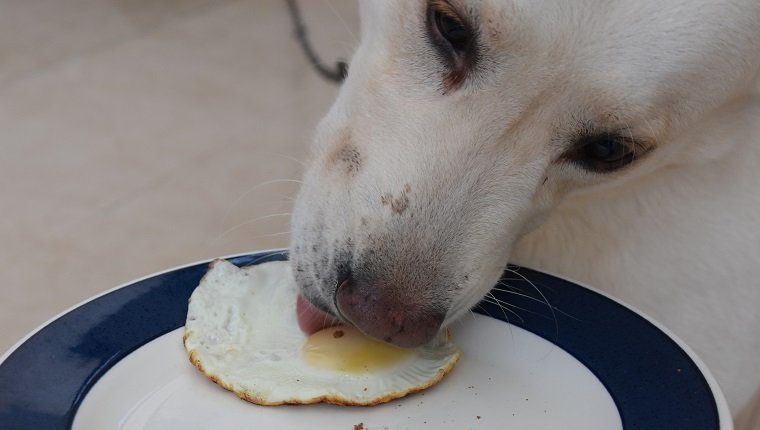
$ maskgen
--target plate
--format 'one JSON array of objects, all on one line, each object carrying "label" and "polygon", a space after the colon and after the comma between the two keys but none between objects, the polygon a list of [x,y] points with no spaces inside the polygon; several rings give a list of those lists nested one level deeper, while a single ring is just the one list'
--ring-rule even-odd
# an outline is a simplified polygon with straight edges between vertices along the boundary
[{"label": "plate", "polygon": [[[301,429],[470,429],[522,428],[603,429],[731,429],[731,418],[722,394],[708,370],[686,345],[648,318],[601,293],[560,278],[525,268],[508,268],[501,286],[468,317],[452,327],[455,341],[463,351],[460,363],[440,384],[424,392],[376,407],[343,407],[327,405],[264,407],[248,404],[210,382],[188,362],[181,340],[188,299],[207,267],[207,261],[152,275],[102,294],[70,310],[38,329],[0,358],[0,427],[4,429],[90,429],[95,428],[154,429],[256,428]],[[240,266],[288,258],[284,249],[229,257],[230,261]]]}]

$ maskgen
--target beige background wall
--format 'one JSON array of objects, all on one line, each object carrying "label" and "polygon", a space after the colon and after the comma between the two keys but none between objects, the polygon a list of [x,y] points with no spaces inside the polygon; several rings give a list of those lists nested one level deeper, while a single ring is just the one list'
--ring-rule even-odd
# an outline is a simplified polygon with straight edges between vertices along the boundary
[{"label": "beige background wall", "polygon": [[[292,35],[292,29],[283,0],[0,0],[0,274],[0,351],[4,351],[26,333],[63,310],[99,292],[159,270],[215,256],[287,245],[288,214],[297,182],[267,182],[277,179],[299,180],[311,131],[334,97],[337,88],[319,79],[308,66]],[[302,0],[316,47],[329,59],[350,54],[357,30],[355,3],[350,0]]]}]

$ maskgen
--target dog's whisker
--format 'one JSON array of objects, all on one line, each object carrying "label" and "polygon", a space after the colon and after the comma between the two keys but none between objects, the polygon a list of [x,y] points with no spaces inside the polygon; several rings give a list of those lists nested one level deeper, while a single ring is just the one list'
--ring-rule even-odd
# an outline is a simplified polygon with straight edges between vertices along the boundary
[{"label": "dog's whisker", "polygon": [[285,231],[281,232],[271,233],[266,234],[258,235],[250,237],[249,239],[253,240],[254,239],[264,238],[282,236],[291,234],[291,231]]},{"label": "dog's whisker", "polygon": [[550,319],[549,317],[538,312],[533,311],[516,305],[500,299],[494,297],[494,296],[490,296],[495,300],[501,305],[520,310],[543,318]]},{"label": "dog's whisker", "polygon": [[[483,301],[490,303],[500,308],[503,313],[504,311],[505,315],[504,314],[505,318],[507,318],[506,313],[506,312],[510,312],[508,313],[515,315],[521,323],[525,322],[523,318],[518,314],[514,311],[503,306],[507,303],[498,303],[501,301],[495,300],[487,296],[483,298]],[[516,308],[520,309],[519,307]]]},{"label": "dog's whisker", "polygon": [[336,17],[338,18],[354,41],[355,43],[359,44],[359,39],[348,24],[343,17],[337,10],[334,6],[331,1],[327,0],[326,2],[328,6]]},{"label": "dog's whisker", "polygon": [[[518,281],[522,281],[522,278],[517,278],[503,277],[499,279],[499,282]],[[513,287],[513,286],[508,284],[504,284],[504,285],[509,287]]]},{"label": "dog's whisker", "polygon": [[323,317],[322,326],[327,326],[329,319],[328,320],[328,315],[329,314],[325,313],[321,316]]},{"label": "dog's whisker", "polygon": [[469,311],[468,309],[468,314],[473,318],[471,319],[475,319],[477,318],[477,314],[472,310],[474,309],[470,309]]},{"label": "dog's whisker", "polygon": [[267,151],[263,153],[265,154],[283,158],[292,161],[294,161],[304,168],[306,167],[306,162],[303,161],[292,156],[286,154],[275,152],[271,152]]},{"label": "dog's whisker", "polygon": [[[477,316],[473,310],[474,309],[479,309],[483,311],[487,315],[492,318],[495,318],[486,308],[482,306],[482,302],[486,302],[491,303],[487,298],[483,298],[482,300],[471,309],[470,308],[469,312],[473,317],[474,320]],[[512,324],[508,323],[507,325],[510,335],[513,345],[514,343],[514,334],[512,328],[511,329]],[[515,314],[515,315],[521,322],[525,322],[519,315]],[[498,304],[495,305],[499,306]],[[501,311],[504,312],[504,310]]]},{"label": "dog's whisker", "polygon": [[240,223],[220,233],[214,240],[214,242],[218,242],[220,240],[225,236],[230,233],[240,228],[257,222],[262,220],[280,217],[286,216],[290,216],[292,212],[286,212],[284,213],[280,213],[267,215],[251,219]]},{"label": "dog's whisker", "polygon": [[635,160],[636,158],[636,152],[639,146],[635,139],[632,131],[630,126],[631,125],[626,123],[626,129],[628,133],[629,137],[629,139],[632,143],[633,144],[631,148],[632,155]]},{"label": "dog's whisker", "polygon": [[279,251],[262,255],[257,258],[246,264],[246,266],[249,266],[257,264],[263,260],[267,258],[269,258],[273,256],[280,256],[287,255],[288,251],[289,250],[286,249]]},{"label": "dog's whisker", "polygon": [[296,179],[282,178],[278,179],[268,180],[258,185],[266,185],[278,183],[291,183],[304,184],[304,182],[300,180]]},{"label": "dog's whisker", "polygon": [[557,313],[558,312],[567,317],[577,321],[583,321],[583,320],[570,314],[569,313],[564,311],[558,307],[555,306],[554,309]]},{"label": "dog's whisker", "polygon": [[489,300],[493,300],[494,301],[490,303],[494,303],[494,302],[498,305],[502,312],[505,318],[505,322],[509,322],[509,319],[505,311],[505,309],[502,305],[500,300],[495,297],[491,292],[487,292],[486,296]]},{"label": "dog's whisker", "polygon": [[510,289],[516,291],[520,292],[524,294],[528,294],[524,289],[519,287],[519,286],[511,284],[507,284],[506,282],[521,282],[524,280],[521,278],[509,278],[503,277],[498,281],[496,285],[500,285]]},{"label": "dog's whisker", "polygon": [[479,309],[483,311],[488,316],[493,318],[494,317],[487,309],[482,306],[482,302],[484,302],[485,298],[478,302],[471,310],[470,308],[470,312],[475,318],[476,316],[474,309]]},{"label": "dog's whisker", "polygon": [[523,293],[517,291],[499,288],[495,286],[492,290],[500,292],[507,294],[511,294],[531,300],[538,302],[542,304],[547,305],[545,301],[539,299]]},{"label": "dog's whisker", "polygon": [[294,183],[303,184],[303,181],[298,180],[294,179],[282,178],[280,179],[274,179],[265,181],[258,184],[250,188],[237,197],[225,212],[225,213],[220,222],[220,226],[224,226],[234,209],[239,205],[241,201],[253,192],[262,187],[268,185],[282,183]]},{"label": "dog's whisker", "polygon": [[646,125],[650,132],[650,139],[654,139],[656,138],[656,134],[653,127],[652,127],[651,123],[652,122],[645,118],[644,119],[644,124]]},{"label": "dog's whisker", "polygon": [[496,298],[490,291],[485,295],[490,299],[495,300],[497,305],[501,310],[504,316],[509,331],[512,344],[514,344],[514,335],[511,326],[512,325],[505,311],[509,311],[515,315],[520,321],[524,323],[524,319],[519,315],[515,312],[505,308],[501,303],[501,301]]},{"label": "dog's whisker", "polygon": [[[491,289],[503,293],[516,295],[548,306],[546,302],[531,296],[513,291],[495,287]],[[581,321],[580,319],[562,310],[556,306],[552,306],[554,310],[564,315],[577,321]]]},{"label": "dog's whisker", "polygon": [[541,296],[546,303],[549,308],[551,312],[555,327],[555,343],[559,336],[559,326],[558,322],[554,308],[550,303],[546,297],[535,284],[517,271],[508,267],[506,270],[522,278],[526,282],[534,288]]}]

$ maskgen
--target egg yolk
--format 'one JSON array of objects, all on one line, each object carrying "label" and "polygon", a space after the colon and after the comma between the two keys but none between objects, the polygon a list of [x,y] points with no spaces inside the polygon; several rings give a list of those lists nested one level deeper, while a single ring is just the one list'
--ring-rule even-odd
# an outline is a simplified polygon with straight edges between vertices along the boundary
[{"label": "egg yolk", "polygon": [[303,349],[305,360],[311,365],[316,367],[354,374],[371,372],[390,367],[409,358],[413,354],[412,350],[402,349],[367,337],[356,328],[348,326],[334,326],[317,331],[309,337],[304,345]]}]

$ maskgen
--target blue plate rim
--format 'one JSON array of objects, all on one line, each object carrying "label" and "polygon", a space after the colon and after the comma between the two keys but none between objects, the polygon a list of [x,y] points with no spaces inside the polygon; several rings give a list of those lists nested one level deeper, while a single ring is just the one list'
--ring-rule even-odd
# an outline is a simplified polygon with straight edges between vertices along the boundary
[{"label": "blue plate rim", "polygon": [[63,316],[89,303],[114,292],[152,278],[203,264],[208,264],[217,258],[227,260],[258,254],[268,254],[285,253],[289,250],[285,248],[272,248],[248,252],[236,253],[209,259],[204,259],[152,273],[121,284],[103,291],[80,302],[60,312],[36,327],[21,338],[0,356],[0,366],[2,366],[6,359],[20,346],[26,342],[33,336]]},{"label": "blue plate rim", "polygon": [[[603,292],[573,280],[546,272],[536,271],[526,267],[519,269],[530,272],[532,276],[536,276],[571,285],[594,294],[622,308],[651,325],[680,350],[696,368],[706,384],[709,395],[714,402],[712,406],[715,417],[712,424],[706,424],[705,429],[720,428],[732,428],[731,415],[724,397],[714,377],[701,359],[683,341],[652,318],[634,308]],[[3,386],[2,372],[8,361],[18,350],[38,334],[48,329],[66,316],[81,309],[85,306],[114,293],[161,277],[207,266],[212,259],[206,259],[148,275],[102,292],[62,312],[44,323],[26,335],[0,357],[0,399],[8,386]],[[70,428],[77,409],[89,389],[112,365],[130,354],[131,350],[126,352],[118,359],[106,363],[98,369],[97,374],[90,375],[88,379],[81,381],[81,391],[73,404],[66,425],[54,428]],[[221,258],[229,260],[256,259],[252,264],[267,261],[286,258],[287,249],[270,249],[229,255]],[[575,357],[580,358],[552,338],[551,329],[533,330],[513,321],[508,322],[517,326],[521,326],[557,345]],[[0,424],[9,417],[13,418],[13,411],[4,411],[3,402],[0,402]],[[624,429],[640,427],[626,424],[626,419],[621,408],[620,399],[612,395],[623,417]],[[485,304],[479,312],[503,321],[507,320],[491,313],[488,309],[489,304]],[[134,349],[149,342],[158,336],[143,339]],[[541,315],[541,309],[537,307],[536,316],[546,318],[546,315]],[[662,428],[672,428],[672,422],[664,423]],[[607,382],[600,378],[601,382],[609,389]],[[599,378],[594,368],[589,369]],[[579,359],[585,365],[589,367],[587,362]]]}]

